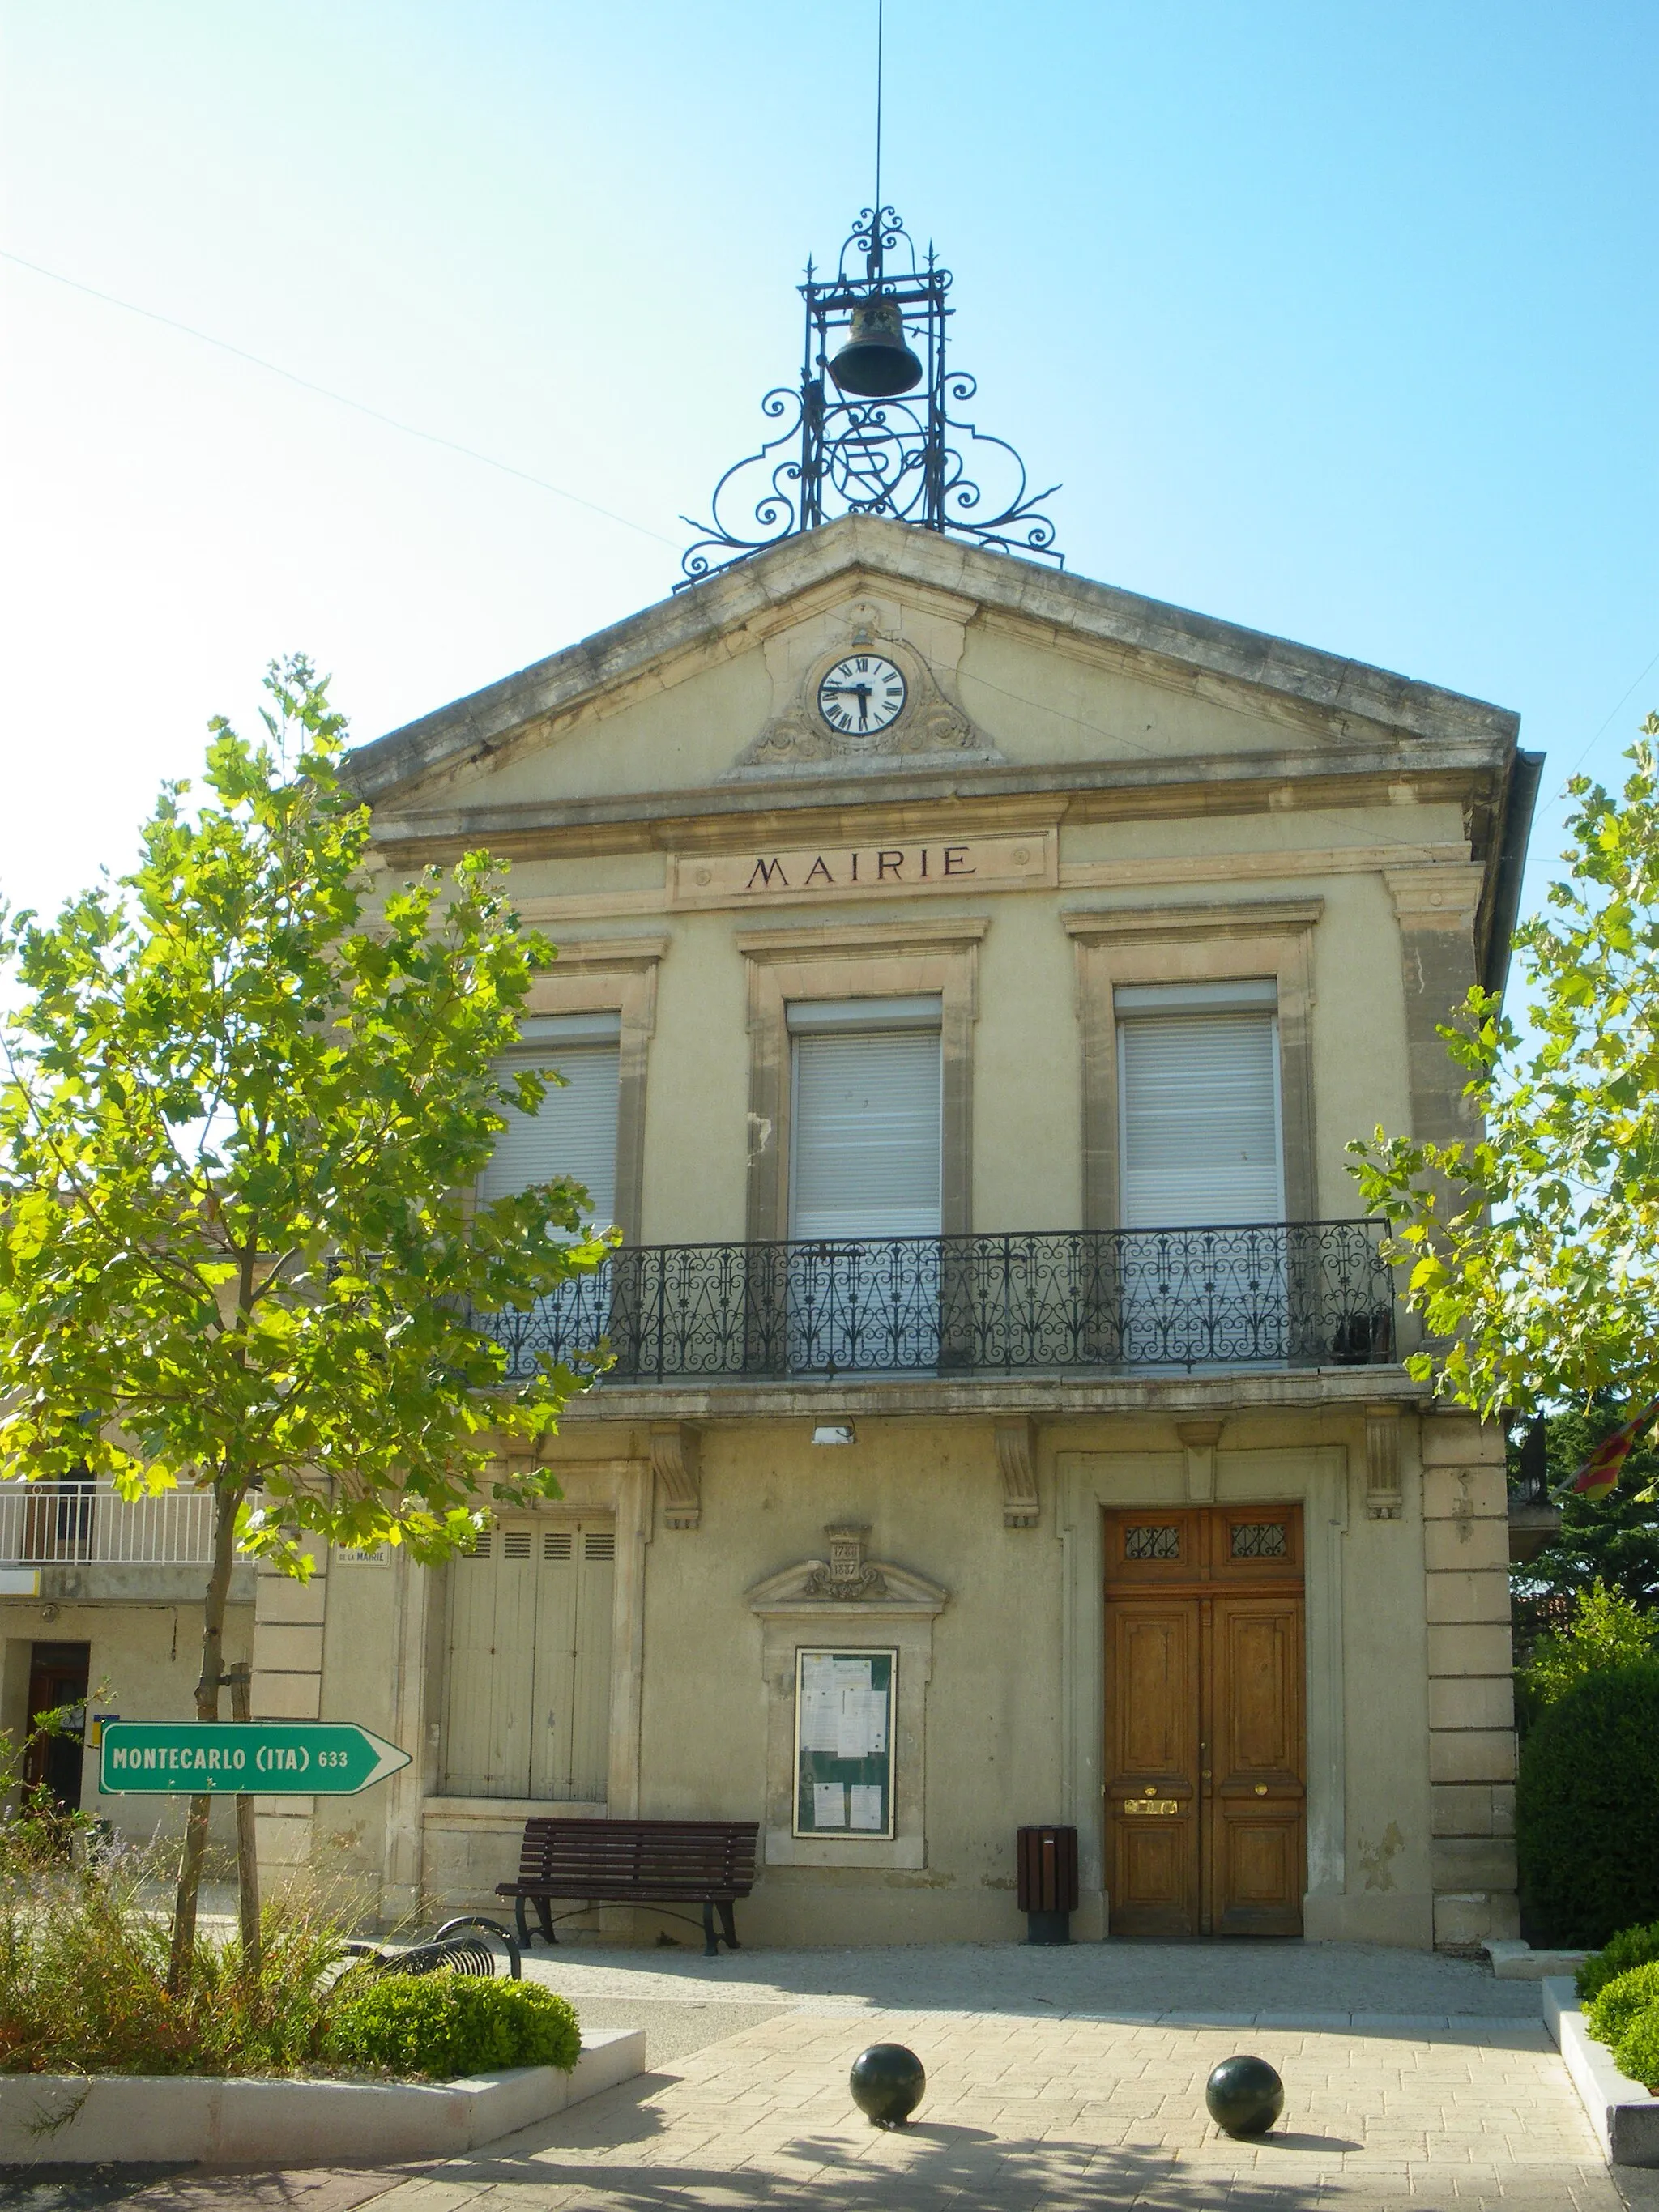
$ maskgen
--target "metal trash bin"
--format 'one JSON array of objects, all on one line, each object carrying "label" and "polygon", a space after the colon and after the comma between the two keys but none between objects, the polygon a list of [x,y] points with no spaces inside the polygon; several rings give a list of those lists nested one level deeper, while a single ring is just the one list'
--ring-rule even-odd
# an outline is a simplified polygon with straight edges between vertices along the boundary
[{"label": "metal trash bin", "polygon": [[1028,1942],[1034,1944],[1065,1944],[1072,1942],[1068,1918],[1079,1904],[1078,1831],[1070,1826],[1030,1826],[1017,1831],[1018,1905],[1028,1917]]}]

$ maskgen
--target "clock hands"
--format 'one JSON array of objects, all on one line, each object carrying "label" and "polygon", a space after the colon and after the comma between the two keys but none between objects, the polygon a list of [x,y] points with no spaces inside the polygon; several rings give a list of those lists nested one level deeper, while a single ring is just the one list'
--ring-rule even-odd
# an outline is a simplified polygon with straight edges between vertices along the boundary
[{"label": "clock hands", "polygon": [[851,684],[825,684],[820,689],[830,690],[842,695],[856,696],[859,702],[859,719],[860,727],[867,726],[868,703],[872,693],[873,687],[866,682]]}]

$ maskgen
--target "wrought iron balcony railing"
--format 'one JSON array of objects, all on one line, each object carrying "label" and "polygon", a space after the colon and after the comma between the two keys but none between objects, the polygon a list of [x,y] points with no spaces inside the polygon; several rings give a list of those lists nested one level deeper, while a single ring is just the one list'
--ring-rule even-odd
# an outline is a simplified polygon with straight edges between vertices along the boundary
[{"label": "wrought iron balcony railing", "polygon": [[1370,1220],[1218,1227],[630,1247],[531,1310],[477,1317],[507,1350],[511,1375],[530,1373],[540,1352],[564,1359],[609,1341],[611,1382],[930,1374],[949,1375],[1383,1364],[1395,1359],[1395,1297],[1391,1271],[1379,1253],[1383,1224]]},{"label": "wrought iron balcony railing", "polygon": [[108,1481],[72,1480],[0,1484],[0,1565],[30,1566],[70,1564],[139,1565],[209,1565],[212,1558],[215,1500],[210,1492],[173,1489],[128,1503]]}]

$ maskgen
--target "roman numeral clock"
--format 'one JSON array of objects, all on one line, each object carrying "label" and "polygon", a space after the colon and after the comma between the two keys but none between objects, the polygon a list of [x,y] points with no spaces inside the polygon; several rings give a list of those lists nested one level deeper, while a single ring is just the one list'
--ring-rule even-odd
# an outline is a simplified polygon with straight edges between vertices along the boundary
[{"label": "roman numeral clock", "polygon": [[875,654],[854,654],[838,660],[823,675],[817,688],[817,708],[825,722],[855,750],[860,739],[876,739],[891,726],[903,711],[908,691],[902,671],[891,659]]}]

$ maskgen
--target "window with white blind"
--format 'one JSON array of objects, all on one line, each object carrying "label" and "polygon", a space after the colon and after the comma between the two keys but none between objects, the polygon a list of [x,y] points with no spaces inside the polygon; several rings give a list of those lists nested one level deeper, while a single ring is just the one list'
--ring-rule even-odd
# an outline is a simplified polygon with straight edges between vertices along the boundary
[{"label": "window with white blind", "polygon": [[541,1516],[501,1519],[451,1565],[443,1790],[450,1795],[598,1803],[607,1799],[615,1530],[608,1518],[556,1524]]},{"label": "window with white blind", "polygon": [[523,1023],[520,1046],[501,1063],[507,1072],[519,1066],[556,1069],[564,1084],[549,1083],[538,1114],[527,1115],[509,1106],[502,1109],[507,1125],[498,1139],[494,1155],[478,1182],[479,1197],[487,1200],[565,1177],[581,1182],[590,1194],[590,1218],[601,1227],[611,1224],[616,1206],[620,1015],[530,1017]]},{"label": "window with white blind", "polygon": [[787,1286],[790,1365],[797,1371],[913,1370],[937,1364],[939,1334],[939,1243],[941,1229],[942,1074],[939,997],[931,994],[908,998],[802,1003],[787,1009],[792,1040],[791,1246]]},{"label": "window with white blind", "polygon": [[1125,1228],[1219,1225],[1281,1222],[1285,1206],[1280,1120],[1276,984],[1267,980],[1187,985],[1118,986],[1115,996],[1118,1036],[1121,1220]]},{"label": "window with white blind", "polygon": [[792,1237],[805,1238],[937,1237],[941,1228],[941,1090],[940,1001],[935,995],[908,999],[801,1003],[787,1009],[793,1054],[792,1158]]}]

